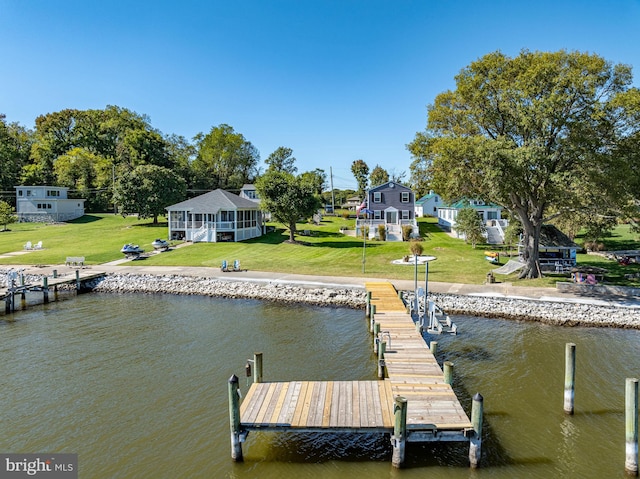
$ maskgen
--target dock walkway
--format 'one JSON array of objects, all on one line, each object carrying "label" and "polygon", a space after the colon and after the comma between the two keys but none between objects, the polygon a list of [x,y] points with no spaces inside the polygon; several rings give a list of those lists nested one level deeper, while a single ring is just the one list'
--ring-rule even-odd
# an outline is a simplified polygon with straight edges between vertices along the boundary
[{"label": "dock walkway", "polygon": [[[251,430],[273,431],[366,433],[371,432],[394,434],[394,421],[397,428],[396,406],[398,397],[406,399],[406,436],[403,440],[411,442],[469,441],[474,432],[474,428],[450,385],[445,382],[444,374],[391,283],[365,283],[366,290],[371,293],[371,304],[376,306],[372,320],[380,325],[379,340],[385,342],[384,364],[388,375],[385,379],[376,381],[329,381],[253,382],[240,406],[236,425],[239,441],[243,441]],[[241,448],[233,439],[234,426],[232,423],[232,456],[237,459],[242,457]],[[230,409],[234,395],[230,392]]]}]

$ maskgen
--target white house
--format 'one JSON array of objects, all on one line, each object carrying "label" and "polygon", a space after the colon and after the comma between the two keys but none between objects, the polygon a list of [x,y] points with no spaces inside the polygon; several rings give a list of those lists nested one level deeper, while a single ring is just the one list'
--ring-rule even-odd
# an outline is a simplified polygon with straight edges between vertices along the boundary
[{"label": "white house", "polygon": [[440,196],[436,193],[431,190],[428,194],[415,201],[415,217],[429,216],[438,217],[437,208],[442,204],[442,200]]},{"label": "white house", "polygon": [[458,237],[463,238],[463,235],[457,233],[455,227],[455,222],[458,212],[464,208],[473,208],[482,220],[487,229],[487,243],[492,244],[504,243],[504,230],[507,225],[507,221],[501,218],[502,207],[498,205],[485,202],[481,200],[475,200],[463,199],[451,204],[442,204],[437,208],[438,224],[440,227],[454,234]]},{"label": "white house", "polygon": [[257,192],[256,187],[252,184],[245,184],[240,191],[239,197],[247,199],[259,203],[260,203],[260,199]]},{"label": "white house", "polygon": [[180,239],[195,242],[211,242],[240,241],[261,236],[263,231],[262,216],[258,203],[254,200],[247,199],[221,189],[218,189],[168,207],[169,239]]},{"label": "white house", "polygon": [[57,222],[68,221],[84,216],[84,199],[68,199],[67,194],[69,188],[65,187],[45,186],[16,186],[16,212],[20,222]]}]

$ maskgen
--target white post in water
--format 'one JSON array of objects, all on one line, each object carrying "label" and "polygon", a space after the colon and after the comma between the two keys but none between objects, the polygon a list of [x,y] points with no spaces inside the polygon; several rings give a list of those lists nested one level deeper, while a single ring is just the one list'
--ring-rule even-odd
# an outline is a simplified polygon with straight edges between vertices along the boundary
[{"label": "white post in water", "polygon": [[574,413],[575,379],[575,365],[576,345],[573,343],[567,343],[565,351],[565,373],[564,396],[564,413],[571,415]]},{"label": "white post in water", "polygon": [[404,464],[407,429],[406,423],[407,417],[407,399],[396,395],[394,409],[394,432],[391,440],[393,448],[392,457],[392,465],[397,468],[400,468]]},{"label": "white post in water", "polygon": [[625,473],[636,476],[638,475],[638,379],[634,378],[626,378],[626,384],[625,407],[625,449],[626,453],[625,464]]}]

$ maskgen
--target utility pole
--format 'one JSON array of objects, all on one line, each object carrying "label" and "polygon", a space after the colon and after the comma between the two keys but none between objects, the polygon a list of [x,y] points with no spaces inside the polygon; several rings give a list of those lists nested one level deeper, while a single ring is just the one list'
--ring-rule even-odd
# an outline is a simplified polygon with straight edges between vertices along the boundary
[{"label": "utility pole", "polygon": [[332,204],[332,213],[336,214],[335,213],[335,195],[334,191],[333,182],[332,168],[330,165],[330,184],[331,188]]}]

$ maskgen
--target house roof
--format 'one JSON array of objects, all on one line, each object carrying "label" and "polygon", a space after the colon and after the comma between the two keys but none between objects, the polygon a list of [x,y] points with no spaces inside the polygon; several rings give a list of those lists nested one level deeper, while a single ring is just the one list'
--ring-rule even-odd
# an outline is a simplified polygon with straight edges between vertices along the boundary
[{"label": "house roof", "polygon": [[256,188],[254,184],[244,184],[242,188],[242,190],[256,190]]},{"label": "house roof", "polygon": [[430,193],[426,195],[425,195],[416,201],[416,204],[427,202],[429,200],[433,198],[438,197],[438,194],[434,193]]},{"label": "house roof", "polygon": [[395,182],[390,181],[383,184],[370,189],[369,191],[370,193],[376,191],[385,189],[384,190],[392,188],[397,188],[406,190],[411,191],[411,189],[410,188]]},{"label": "house roof", "polygon": [[544,224],[541,228],[539,244],[544,247],[555,247],[576,248],[580,247],[575,243],[555,226],[550,224]]},{"label": "house roof", "polygon": [[479,209],[483,209],[492,208],[501,209],[502,207],[496,204],[492,203],[485,203],[481,205],[476,204],[471,201],[474,201],[467,198],[463,198],[452,203],[443,203],[439,208],[459,209],[468,208]]},{"label": "house roof", "polygon": [[259,205],[254,201],[249,200],[224,190],[220,189],[215,190],[170,206],[164,209],[168,211],[173,211],[188,210],[195,213],[216,213],[221,210],[251,209],[255,210],[259,209]]}]

